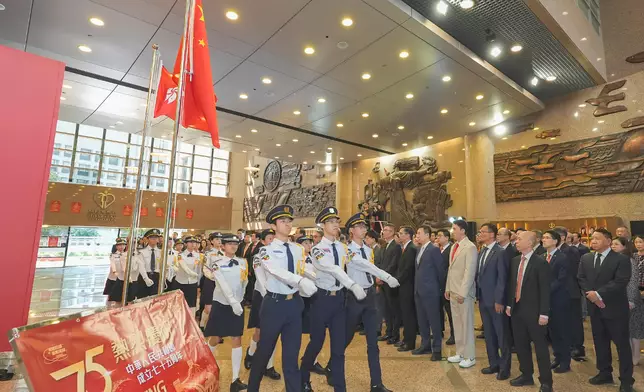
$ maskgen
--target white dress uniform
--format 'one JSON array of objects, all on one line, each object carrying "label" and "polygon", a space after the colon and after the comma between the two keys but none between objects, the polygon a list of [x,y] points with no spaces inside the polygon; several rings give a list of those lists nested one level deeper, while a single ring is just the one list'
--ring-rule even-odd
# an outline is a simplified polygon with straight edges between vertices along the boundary
[{"label": "white dress uniform", "polygon": [[163,251],[157,247],[147,246],[138,251],[143,260],[144,270],[153,282],[152,286],[148,286],[143,280],[139,280],[139,285],[137,295],[138,298],[142,298],[154,295],[156,295],[158,291],[158,282],[163,260]]},{"label": "white dress uniform", "polygon": [[204,257],[197,251],[190,252],[186,250],[186,251],[175,255],[173,259],[172,268],[175,274],[175,288],[181,290],[184,294],[185,299],[189,307],[196,308],[197,298],[198,283],[201,277],[201,273]]},{"label": "white dress uniform", "polygon": [[[110,269],[107,277],[106,282],[103,293],[103,295],[109,295],[113,286],[116,281],[115,259],[120,257],[121,252],[116,251],[110,255]],[[108,301],[112,301],[109,298]]]},{"label": "white dress uniform", "polygon": [[242,336],[244,327],[244,311],[241,305],[246,286],[248,282],[248,267],[245,259],[238,257],[231,258],[224,256],[220,256],[213,260],[213,264],[208,269],[204,269],[204,272],[208,278],[216,280],[216,284],[213,294],[211,311],[205,331],[205,336],[232,337]]},{"label": "white dress uniform", "polygon": [[174,289],[175,271],[173,267],[173,263],[174,259],[178,253],[173,249],[168,251],[168,264],[166,270],[166,281],[164,291],[170,291]]},{"label": "white dress uniform", "polygon": [[[140,289],[140,285],[139,281],[142,281],[146,288],[153,284],[152,280],[147,276],[141,255],[137,250],[131,257],[130,276],[130,285],[128,289],[128,296],[127,301],[130,302],[136,298]],[[122,301],[122,293],[125,276],[126,262],[127,255],[123,251],[118,258],[113,258],[116,275],[116,281],[111,290],[108,300],[111,301],[118,302]]]}]

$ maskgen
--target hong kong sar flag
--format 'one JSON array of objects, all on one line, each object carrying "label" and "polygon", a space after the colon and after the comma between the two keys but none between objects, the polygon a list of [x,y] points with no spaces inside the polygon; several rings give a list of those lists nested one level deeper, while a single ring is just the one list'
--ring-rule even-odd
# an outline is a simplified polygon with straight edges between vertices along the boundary
[{"label": "hong kong sar flag", "polygon": [[[210,133],[214,148],[220,148],[216,110],[216,97],[214,91],[211,71],[209,51],[202,0],[196,0],[186,28],[187,35],[186,46],[187,51],[184,78],[184,97],[182,103],[182,112],[181,125],[186,128],[192,128],[202,130]],[[178,88],[181,66],[183,41],[182,37],[175,64],[172,74],[162,67],[161,75],[158,88],[154,117],[165,115],[175,120],[176,106],[179,94]]]}]

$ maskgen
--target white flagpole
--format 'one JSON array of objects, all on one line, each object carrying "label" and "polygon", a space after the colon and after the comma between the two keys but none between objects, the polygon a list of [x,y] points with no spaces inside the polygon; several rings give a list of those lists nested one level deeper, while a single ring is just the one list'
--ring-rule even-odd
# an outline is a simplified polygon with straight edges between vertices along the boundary
[{"label": "white flagpole", "polygon": [[[184,21],[184,29],[180,71],[179,75],[177,103],[175,122],[172,141],[170,164],[169,186],[166,204],[166,212],[164,229],[163,234],[168,236],[172,220],[172,213],[175,204],[174,191],[174,180],[178,138],[183,110],[184,86],[184,81],[186,70],[186,61],[189,48],[192,44],[189,36],[190,32],[189,26],[194,14],[194,0],[186,0],[186,9]],[[163,292],[169,252],[163,252],[161,270],[159,275],[158,294]]]},{"label": "white flagpole", "polygon": [[150,80],[148,92],[144,123],[141,140],[135,190],[135,201],[132,221],[128,238],[128,242],[126,254],[126,260],[122,298],[121,302],[122,306],[126,306],[131,272],[132,252],[136,250],[136,231],[140,223],[140,216],[142,201],[142,192],[141,185],[145,146],[146,148],[146,139],[149,133],[156,94],[156,89],[158,85],[158,78],[160,74],[160,66],[158,45],[152,44],[153,56],[150,74]]}]

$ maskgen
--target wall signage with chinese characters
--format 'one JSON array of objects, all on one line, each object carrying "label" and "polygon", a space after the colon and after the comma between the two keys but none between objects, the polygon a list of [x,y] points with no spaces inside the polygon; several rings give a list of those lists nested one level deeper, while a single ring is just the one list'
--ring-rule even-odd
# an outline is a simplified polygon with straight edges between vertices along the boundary
[{"label": "wall signage with chinese characters", "polygon": [[114,222],[116,219],[116,212],[108,208],[114,203],[116,199],[115,195],[111,193],[109,189],[107,190],[95,193],[93,199],[98,209],[94,208],[87,211],[87,217],[88,221],[93,222]]},{"label": "wall signage with chinese characters", "polygon": [[165,391],[190,392],[219,391],[219,370],[217,363],[192,317],[182,294],[176,291],[121,308],[84,316],[74,315],[52,324],[50,320],[41,326],[32,326],[15,329],[9,332],[13,350],[22,357],[22,371],[31,391],[63,391],[78,392],[95,391],[128,392]]}]

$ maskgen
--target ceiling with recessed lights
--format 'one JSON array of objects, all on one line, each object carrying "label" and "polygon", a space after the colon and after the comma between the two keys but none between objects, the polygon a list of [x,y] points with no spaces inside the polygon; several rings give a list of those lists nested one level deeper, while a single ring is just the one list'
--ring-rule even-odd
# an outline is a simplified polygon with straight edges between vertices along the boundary
[{"label": "ceiling with recessed lights", "polygon": [[[292,155],[292,161],[321,161],[330,151],[334,162],[376,157],[462,136],[543,109],[543,103],[536,97],[553,95],[554,88],[579,89],[587,82],[581,74],[555,71],[557,78],[553,83],[541,82],[535,87],[504,75],[506,62],[512,62],[509,46],[503,50],[496,61],[477,55],[445,32],[450,27],[429,19],[398,0],[203,0],[218,106],[228,110],[218,112],[222,149],[271,157]],[[3,0],[6,9],[0,13],[0,43],[65,62],[68,66],[59,119],[107,128],[139,132],[145,111],[146,92],[122,84],[148,87],[153,44],[159,45],[164,65],[172,68],[182,29],[185,0],[32,0]],[[196,144],[209,144],[210,136],[200,131],[182,130],[183,141]],[[153,136],[168,137],[173,123],[167,119],[154,119]],[[513,69],[524,64],[523,55],[534,55],[533,41],[516,39],[522,46]],[[476,13],[489,2],[475,1],[471,9],[458,11],[458,17],[470,20],[464,13]],[[541,78],[551,75],[540,61],[534,71]],[[455,6],[451,5],[445,16],[449,16]],[[411,2],[418,8],[423,2]]]}]

